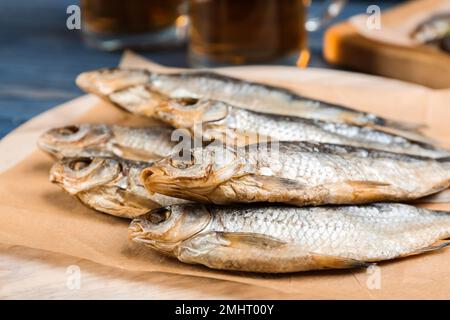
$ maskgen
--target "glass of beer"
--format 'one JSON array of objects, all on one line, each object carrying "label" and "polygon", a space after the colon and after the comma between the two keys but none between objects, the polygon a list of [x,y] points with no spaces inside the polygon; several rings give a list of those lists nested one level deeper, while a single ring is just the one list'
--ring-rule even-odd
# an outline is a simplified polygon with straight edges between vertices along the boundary
[{"label": "glass of beer", "polygon": [[111,51],[126,48],[151,48],[178,45],[184,43],[187,23],[187,18],[184,14],[185,0],[180,0],[81,0],[82,18],[82,29],[83,35],[87,43],[95,47],[105,50]]},{"label": "glass of beer", "polygon": [[305,68],[309,60],[309,53],[307,43],[307,31],[314,31],[340,12],[345,3],[345,0],[328,1],[325,13],[320,17],[307,19],[306,14],[310,1],[306,0],[189,0],[190,33],[189,58],[191,65],[197,67],[231,65],[266,63],[294,63]]}]

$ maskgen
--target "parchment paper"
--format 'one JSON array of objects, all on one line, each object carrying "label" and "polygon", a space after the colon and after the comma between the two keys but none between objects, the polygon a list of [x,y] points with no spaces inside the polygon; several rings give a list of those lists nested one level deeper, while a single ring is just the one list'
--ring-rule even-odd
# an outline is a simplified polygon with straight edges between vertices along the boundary
[{"label": "parchment paper", "polygon": [[441,14],[445,12],[450,13],[450,0],[415,0],[401,5],[395,8],[382,12],[380,28],[371,28],[373,22],[375,18],[372,11],[368,15],[364,14],[353,17],[349,20],[356,28],[360,34],[370,39],[390,44],[406,46],[416,46],[420,44],[409,35],[416,29],[418,25],[437,14]]},{"label": "parchment paper", "polygon": [[[376,298],[450,298],[450,249],[425,255],[379,264],[376,275],[365,270],[356,270],[313,272],[283,275],[263,275],[214,271],[201,266],[186,265],[174,259],[164,257],[127,239],[128,221],[99,213],[85,207],[48,181],[48,172],[52,163],[50,157],[35,148],[35,141],[41,132],[51,127],[69,123],[92,122],[116,123],[130,125],[153,125],[152,121],[127,114],[91,96],[86,96],[70,102],[35,119],[15,131],[0,142],[0,244],[19,245],[56,252],[87,259],[103,264],[129,270],[156,271],[222,279],[273,288],[290,293],[307,293],[310,298],[340,298],[353,299]],[[246,67],[222,69],[218,71],[236,76],[285,86],[304,94],[370,111],[399,120],[407,120],[429,125],[428,134],[450,148],[450,90],[439,91],[394,80],[345,72],[313,69],[302,70],[289,67]],[[123,65],[156,68],[165,70],[129,53],[124,58]],[[450,204],[440,203],[429,207],[450,210]],[[295,110],[278,110],[283,113],[295,114]]]}]

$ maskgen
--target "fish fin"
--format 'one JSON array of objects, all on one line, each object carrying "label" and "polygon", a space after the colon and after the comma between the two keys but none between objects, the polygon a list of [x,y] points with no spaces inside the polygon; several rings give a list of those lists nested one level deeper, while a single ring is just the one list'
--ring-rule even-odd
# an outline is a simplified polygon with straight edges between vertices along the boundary
[{"label": "fish fin", "polygon": [[335,199],[336,202],[332,203],[364,203],[377,201],[384,200],[391,197],[392,191],[391,184],[383,182],[373,181],[363,181],[349,180],[342,184],[338,184],[335,186],[327,186],[330,191],[331,199]]},{"label": "fish fin", "polygon": [[226,143],[234,147],[242,147],[255,144],[265,143],[269,143],[272,139],[271,137],[252,132],[249,132],[232,128],[225,127],[212,124],[208,124],[204,127],[203,136],[204,138],[212,140],[218,140]]},{"label": "fish fin", "polygon": [[439,240],[430,245],[416,250],[412,252],[405,255],[404,256],[404,257],[421,254],[438,250],[440,250],[449,246],[450,246],[450,241],[448,240]]},{"label": "fish fin", "polygon": [[249,174],[244,177],[246,181],[252,181],[259,187],[265,188],[273,190],[275,188],[280,188],[284,189],[289,188],[303,188],[304,185],[297,181],[292,179],[279,177],[261,175],[253,174]]},{"label": "fish fin", "polygon": [[180,261],[193,264],[202,264],[214,269],[233,270],[253,272],[274,273],[281,273],[303,271],[321,269],[336,269],[360,267],[365,267],[369,265],[366,262],[340,257],[329,256],[317,253],[312,253],[308,252],[298,245],[290,244],[275,238],[261,234],[245,233],[219,232],[210,232],[199,234],[182,242],[174,252]]},{"label": "fish fin", "polygon": [[273,237],[261,234],[240,232],[219,232],[221,238],[227,240],[231,246],[235,246],[237,243],[254,246],[267,249],[279,247],[287,243],[283,241]]},{"label": "fish fin", "polygon": [[134,161],[139,161],[150,162],[156,160],[160,160],[161,156],[146,150],[142,150],[131,148],[118,144],[114,143],[111,147],[113,153],[118,157],[131,160]]},{"label": "fish fin", "polygon": [[374,188],[390,186],[391,184],[383,182],[373,181],[363,181],[353,180],[349,180],[345,182],[352,186],[363,188],[373,189]]},{"label": "fish fin", "polygon": [[359,268],[366,268],[373,264],[368,262],[354,259],[334,256],[327,255],[316,253],[310,253],[311,257],[319,264],[331,269],[336,269]]},{"label": "fish fin", "polygon": [[407,139],[420,144],[431,145],[438,145],[439,143],[437,139],[424,135],[422,132],[408,131],[403,130],[390,127],[376,126],[374,128],[383,132],[400,136]]},{"label": "fish fin", "polygon": [[395,128],[399,130],[407,131],[408,132],[421,133],[421,131],[427,128],[427,125],[423,124],[414,123],[398,121],[393,120],[389,119],[383,119],[383,123],[382,125],[389,127]]}]

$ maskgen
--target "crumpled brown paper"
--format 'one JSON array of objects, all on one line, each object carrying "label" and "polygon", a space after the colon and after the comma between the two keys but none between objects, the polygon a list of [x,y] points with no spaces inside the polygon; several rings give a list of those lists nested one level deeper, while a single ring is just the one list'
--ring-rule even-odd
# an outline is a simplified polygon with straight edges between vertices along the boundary
[{"label": "crumpled brown paper", "polygon": [[[132,116],[117,109],[91,96],[87,96],[68,103],[33,120],[17,130],[0,142],[0,243],[24,246],[56,252],[91,260],[103,264],[129,270],[156,271],[222,279],[268,287],[290,293],[301,293],[311,298],[450,298],[450,249],[428,254],[379,264],[379,269],[312,272],[283,275],[264,275],[215,271],[202,266],[188,265],[158,254],[149,249],[133,243],[127,239],[127,228],[129,221],[102,214],[89,209],[48,181],[48,174],[52,161],[47,155],[36,149],[35,142],[39,133],[51,127],[69,123],[90,122],[120,123],[126,125],[153,125],[153,121]],[[429,126],[428,134],[446,146],[450,148],[450,90],[434,90],[393,80],[338,71],[309,69],[303,70],[287,67],[246,67],[222,69],[220,71],[231,75],[285,86],[307,95],[351,106],[396,119],[422,123]],[[122,62],[125,66],[159,68],[132,54],[127,54]],[[450,210],[450,203],[438,203],[430,207]],[[278,110],[282,112],[295,114],[295,110]]]},{"label": "crumpled brown paper", "polygon": [[376,22],[374,11],[370,11],[368,15],[364,14],[352,17],[350,21],[356,28],[360,34],[367,38],[381,42],[395,45],[410,46],[415,46],[419,44],[416,40],[410,37],[411,33],[422,23],[426,21],[435,15],[445,13],[450,13],[450,1],[446,0],[416,0],[401,6],[383,12],[380,22],[380,28],[374,28],[374,22]]}]

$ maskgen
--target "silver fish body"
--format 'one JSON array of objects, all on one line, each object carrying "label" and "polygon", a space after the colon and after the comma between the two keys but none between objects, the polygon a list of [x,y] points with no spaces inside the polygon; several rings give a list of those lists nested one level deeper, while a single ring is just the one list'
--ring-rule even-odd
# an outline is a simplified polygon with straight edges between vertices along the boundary
[{"label": "silver fish body", "polygon": [[[115,93],[133,87],[144,97],[154,93],[174,99],[187,98],[222,101],[231,105],[244,108],[250,106],[256,107],[260,110],[266,110],[275,107],[282,109],[295,110],[296,114],[304,118],[343,123],[374,126],[372,125],[392,127],[403,130],[414,130],[418,128],[417,124],[402,123],[382,118],[375,115],[338,105],[302,96],[287,89],[243,80],[210,72],[187,72],[167,74],[155,73],[138,69],[119,69],[104,69],[83,73],[77,77],[77,84],[84,90],[106,98]],[[133,99],[129,100],[137,110],[147,109],[146,115],[152,114],[148,111],[155,103],[146,104],[144,109],[138,94]],[[148,87],[152,90],[144,90]]]},{"label": "silver fish body", "polygon": [[192,104],[184,104],[180,101],[171,101],[161,105],[155,109],[154,117],[171,125],[176,128],[189,128],[194,134],[197,129],[205,140],[221,139],[228,145],[241,145],[269,140],[288,141],[310,141],[324,143],[341,144],[354,146],[422,156],[436,158],[446,157],[450,156],[450,151],[439,148],[427,143],[413,140],[369,127],[340,123],[335,123],[297,117],[263,113],[231,106],[222,102],[208,100],[206,101],[201,100]]},{"label": "silver fish body", "polygon": [[176,257],[181,261],[192,264],[202,264],[215,269],[273,273],[295,272],[320,269],[362,267],[368,263],[408,256],[442,248],[450,243],[438,241],[450,237],[450,214],[446,212],[435,212],[401,204],[380,203],[362,206],[316,207],[303,208],[279,206],[270,206],[226,207],[196,204],[180,205],[154,210],[132,221],[128,231],[131,239],[168,255]]},{"label": "silver fish body", "polygon": [[115,156],[128,159],[135,160],[149,161],[161,158],[170,154],[175,143],[171,141],[171,137],[172,129],[164,127],[138,128],[134,128],[115,125],[93,124],[81,124],[52,129],[43,134],[38,141],[38,146],[43,150],[57,158],[74,157],[110,157]]},{"label": "silver fish body", "polygon": [[257,144],[236,148],[229,148],[213,144],[204,148],[198,147],[185,154],[183,158],[179,158],[174,155],[156,162],[142,172],[142,178],[148,190],[176,197],[208,203],[224,204],[256,202],[276,202],[296,205],[351,204],[367,203],[377,201],[403,201],[417,199],[450,187],[450,159],[433,159],[346,146],[305,142],[281,142],[268,144]]},{"label": "silver fish body", "polygon": [[152,194],[148,193],[140,180],[140,173],[149,164],[144,162],[131,161],[115,158],[105,158],[98,157],[94,158],[84,158],[64,159],[54,164],[50,173],[50,181],[58,185],[67,192],[78,199],[87,206],[101,212],[120,217],[129,218],[133,218],[148,212],[152,209],[174,204],[186,203],[186,201],[169,197],[159,194]]}]

